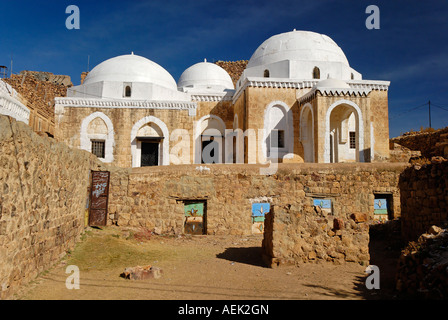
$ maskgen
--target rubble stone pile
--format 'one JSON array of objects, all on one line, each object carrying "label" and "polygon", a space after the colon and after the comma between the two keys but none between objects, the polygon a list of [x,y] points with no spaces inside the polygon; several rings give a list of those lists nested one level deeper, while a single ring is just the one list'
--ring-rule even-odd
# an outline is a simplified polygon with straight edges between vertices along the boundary
[{"label": "rubble stone pile", "polygon": [[24,72],[18,75],[13,75],[9,78],[4,79],[4,81],[11,85],[26,101],[27,106],[33,109],[38,109],[48,118],[54,118],[54,110],[53,105],[55,97],[65,97],[67,93],[67,86],[60,84],[56,84],[46,80],[47,73],[40,73]]},{"label": "rubble stone pile", "polygon": [[402,252],[398,262],[397,278],[396,287],[399,292],[428,299],[448,299],[448,229],[444,229],[436,226],[432,226],[427,233],[421,235],[417,241],[410,242]]},{"label": "rubble stone pile", "polygon": [[228,72],[235,86],[237,82],[241,76],[246,67],[248,63],[248,60],[241,60],[237,61],[218,61],[214,63],[221,67]]},{"label": "rubble stone pile", "polygon": [[424,157],[430,158],[434,156],[441,156],[446,157],[448,154],[448,127],[432,131],[422,132],[410,132],[406,133],[401,136],[390,139],[391,143],[396,143],[400,145],[415,151],[421,151],[421,155]]}]

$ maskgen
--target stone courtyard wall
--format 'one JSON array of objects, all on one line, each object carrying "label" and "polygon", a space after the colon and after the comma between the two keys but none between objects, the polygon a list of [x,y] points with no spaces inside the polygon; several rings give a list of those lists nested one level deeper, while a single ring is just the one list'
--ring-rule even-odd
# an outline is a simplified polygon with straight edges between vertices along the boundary
[{"label": "stone courtyard wall", "polygon": [[90,169],[102,169],[102,164],[92,155],[86,152],[72,149],[61,143],[57,143],[52,139],[35,134],[29,126],[5,116],[0,116],[0,299],[10,298],[21,284],[25,284],[60,260],[67,250],[72,249],[84,228],[84,221]]},{"label": "stone courtyard wall", "polygon": [[[184,201],[197,200],[206,201],[207,235],[250,235],[252,231],[251,207],[253,203],[270,203],[271,211],[265,224],[264,252],[269,265],[320,260],[365,262],[369,260],[368,245],[369,241],[368,224],[374,220],[374,204],[375,194],[387,194],[391,199],[391,219],[399,218],[400,214],[400,196],[398,188],[399,175],[407,164],[280,164],[276,173],[269,176],[260,174],[261,165],[223,165],[201,166],[196,165],[129,169],[112,173],[109,206],[109,224],[147,228],[162,233],[182,234],[184,225]],[[331,200],[331,213],[314,206],[314,198]]]},{"label": "stone courtyard wall", "polygon": [[405,240],[416,240],[419,236],[427,231],[431,226],[435,225],[439,227],[443,227],[445,223],[448,223],[448,161],[438,160],[433,160],[432,164],[418,165],[414,166],[407,169],[401,174],[399,186],[402,194],[401,200],[402,214],[402,235]]}]

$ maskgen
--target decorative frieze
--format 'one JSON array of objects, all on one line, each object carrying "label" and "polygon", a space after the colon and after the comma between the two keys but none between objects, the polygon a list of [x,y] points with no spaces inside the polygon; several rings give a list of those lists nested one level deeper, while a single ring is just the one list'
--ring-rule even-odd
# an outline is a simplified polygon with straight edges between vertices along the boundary
[{"label": "decorative frieze", "polygon": [[191,94],[191,97],[192,101],[201,102],[213,102],[228,101],[232,101],[233,97],[234,91],[230,91],[232,92],[228,92],[220,94],[212,94],[214,93],[206,94],[208,93],[203,94],[199,93]]},{"label": "decorative frieze", "polygon": [[81,98],[72,98],[74,97],[67,98],[55,98],[55,107],[57,110],[66,107],[79,107],[102,108],[114,108],[159,109],[184,110],[188,110],[190,115],[195,115],[197,108],[197,102],[169,101],[160,101],[126,100],[91,99]]},{"label": "decorative frieze", "polygon": [[[247,87],[268,88],[277,88],[300,89],[314,88],[322,79],[305,80],[289,79],[271,78],[247,77],[238,88],[233,98],[233,102],[236,102],[241,94]],[[356,80],[355,80],[351,80],[346,83],[350,85],[350,89],[326,88],[325,93],[332,94],[336,94],[344,93],[340,90],[346,90],[349,94],[366,95],[373,90],[383,90],[387,91],[390,85],[389,81]],[[314,94],[315,90],[311,90],[309,93],[303,96],[305,100],[308,96]]]}]

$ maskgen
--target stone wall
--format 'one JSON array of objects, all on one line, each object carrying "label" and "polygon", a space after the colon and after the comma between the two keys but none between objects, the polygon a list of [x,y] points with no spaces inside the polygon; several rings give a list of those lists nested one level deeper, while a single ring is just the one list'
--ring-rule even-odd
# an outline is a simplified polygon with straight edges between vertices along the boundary
[{"label": "stone wall", "polygon": [[416,240],[419,236],[427,231],[430,227],[434,225],[442,227],[444,223],[448,221],[448,161],[437,161],[434,157],[433,163],[422,166],[418,165],[408,168],[401,174],[399,186],[401,191],[402,227],[403,238],[407,240]]},{"label": "stone wall", "polygon": [[398,144],[399,143],[390,142],[389,146],[390,150],[390,157],[389,162],[409,162],[414,158],[419,158],[421,157],[421,153],[420,151],[416,151],[410,150],[410,149]]},{"label": "stone wall", "polygon": [[53,74],[49,73],[44,73],[24,71],[17,75],[12,75],[11,78],[3,79],[18,91],[23,98],[23,104],[30,110],[29,125],[36,132],[42,132],[54,136],[54,98],[66,96],[68,82],[65,84],[52,81],[57,80]]},{"label": "stone wall", "polygon": [[90,170],[103,168],[97,159],[89,153],[72,149],[61,143],[57,143],[52,139],[35,134],[28,125],[0,115],[0,299],[10,298],[20,285],[29,282],[38,274],[46,270],[59,260],[68,250],[73,248],[76,241],[83,230]]},{"label": "stone wall", "polygon": [[[374,205],[375,195],[390,193],[391,207],[389,219],[397,219],[400,215],[398,177],[404,166],[400,164],[350,165],[321,167],[310,167],[302,170],[301,174],[294,177],[301,196],[288,198],[295,200],[282,202],[270,212],[265,223],[265,231],[263,243],[263,255],[266,262],[272,266],[318,261],[329,261],[340,263],[345,261],[367,264],[369,260],[369,225],[375,222]],[[332,203],[332,209],[331,213],[314,205],[312,200],[321,198],[330,199]]]},{"label": "stone wall", "polygon": [[[251,207],[253,203],[270,203],[271,213],[265,227],[264,250],[270,265],[293,262],[320,260],[364,262],[368,260],[368,223],[374,220],[374,200],[376,194],[384,194],[390,197],[390,220],[400,217],[400,206],[398,184],[399,175],[406,164],[279,164],[277,173],[269,176],[260,174],[261,165],[216,165],[200,166],[196,165],[125,169],[112,173],[109,206],[109,225],[142,227],[162,233],[183,234],[185,201],[201,200],[206,202],[207,235],[248,235],[252,233]],[[314,207],[314,200],[331,200],[330,212]]]},{"label": "stone wall", "polygon": [[228,72],[228,73],[232,79],[233,83],[236,88],[237,82],[246,68],[249,61],[247,60],[240,60],[238,61],[216,61],[215,64],[221,67]]},{"label": "stone wall", "polygon": [[[230,101],[209,102],[203,101],[197,103],[196,115],[189,115],[189,110],[165,109],[125,108],[62,107],[56,114],[55,138],[59,141],[64,142],[71,147],[89,150],[90,133],[86,133],[82,139],[82,122],[96,114],[91,120],[99,119],[98,113],[111,122],[107,126],[107,131],[114,143],[110,143],[112,164],[119,167],[132,167],[133,157],[132,150],[131,134],[135,125],[147,117],[157,118],[166,127],[167,133],[164,139],[169,147],[159,153],[167,152],[166,158],[168,158],[174,147],[178,145],[179,141],[173,138],[178,135],[173,133],[180,129],[187,133],[183,139],[188,144],[185,148],[190,150],[190,155],[178,155],[179,159],[187,163],[194,163],[196,146],[199,142],[194,137],[197,123],[205,120],[209,115],[220,118],[227,128],[233,128],[233,108]],[[139,129],[152,122],[149,119],[147,123],[142,123]],[[159,125],[155,124],[157,128],[161,129]],[[90,127],[89,122],[86,127]],[[99,140],[109,140],[105,138]]]},{"label": "stone wall", "polygon": [[[393,138],[392,137],[391,142],[396,143],[415,151],[421,151],[421,154],[423,157],[430,158],[433,156],[443,156],[447,157],[448,153],[445,153],[446,148],[444,147],[448,145],[447,141],[448,127],[439,130],[423,132],[413,132],[405,134],[399,137]],[[437,145],[443,143],[447,143],[442,148]]]}]

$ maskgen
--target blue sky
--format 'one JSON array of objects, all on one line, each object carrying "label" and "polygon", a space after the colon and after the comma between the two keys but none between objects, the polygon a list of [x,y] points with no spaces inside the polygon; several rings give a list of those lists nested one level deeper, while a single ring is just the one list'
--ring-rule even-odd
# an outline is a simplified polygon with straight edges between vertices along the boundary
[{"label": "blue sky", "polygon": [[[13,72],[17,73],[23,70],[47,71],[52,73],[70,75],[74,84],[80,84],[80,73],[87,70],[90,55],[90,69],[101,62],[112,57],[133,52],[156,62],[169,71],[176,80],[186,68],[205,59],[211,62],[218,60],[248,60],[262,42],[273,35],[295,29],[314,31],[328,35],[343,49],[352,67],[362,74],[364,79],[391,81],[389,97],[390,136],[394,137],[411,129],[417,130],[429,126],[428,106],[415,109],[431,100],[432,128],[448,127],[448,2],[444,0],[414,1],[395,0],[391,1],[338,0],[214,1],[129,0],[65,1],[0,0],[2,12],[0,23],[0,65],[9,66],[13,56]],[[79,7],[81,14],[81,30],[69,30],[64,26],[68,16],[65,12],[67,6],[73,4]],[[364,26],[368,16],[365,12],[367,6],[373,4],[380,8],[380,30],[369,30]]]}]

